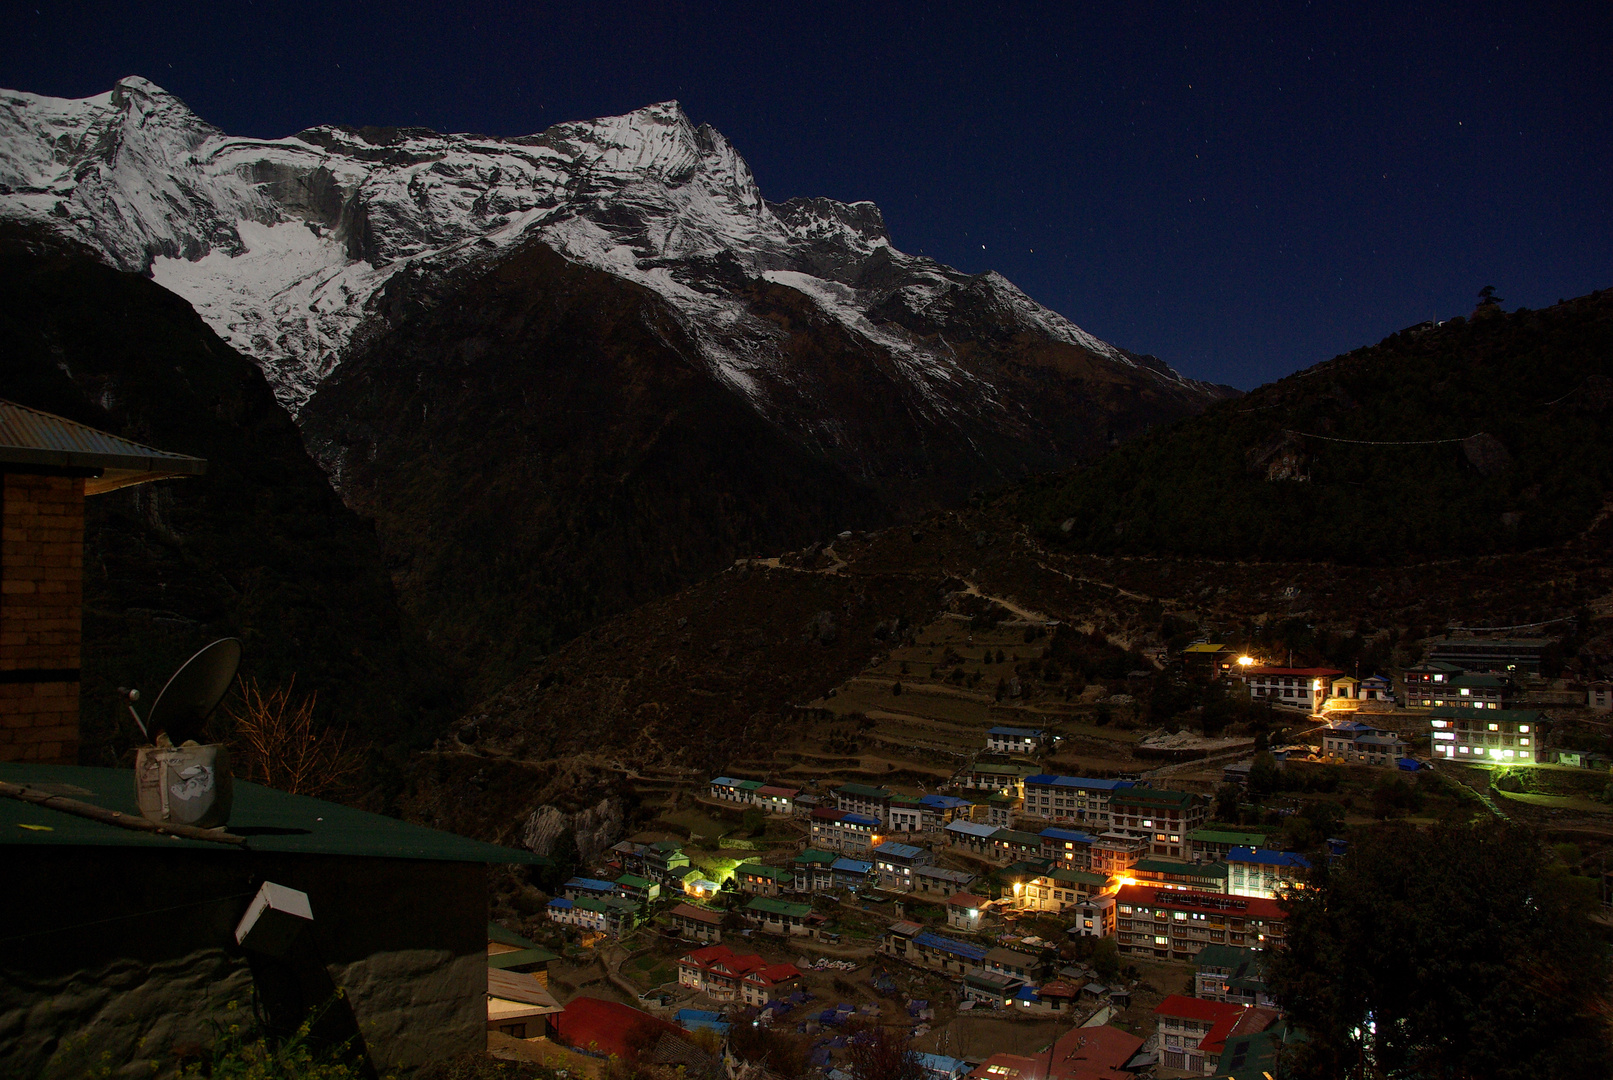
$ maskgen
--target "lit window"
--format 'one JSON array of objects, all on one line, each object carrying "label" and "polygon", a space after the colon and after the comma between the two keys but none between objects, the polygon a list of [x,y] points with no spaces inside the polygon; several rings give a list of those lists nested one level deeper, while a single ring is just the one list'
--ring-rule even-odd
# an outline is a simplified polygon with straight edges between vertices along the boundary
[{"label": "lit window", "polygon": [[1488,730],[1493,731],[1499,731],[1499,723],[1488,723]]},{"label": "lit window", "polygon": [[1458,749],[1460,753],[1464,753],[1464,754],[1469,752],[1469,748],[1465,746],[1460,746]]},{"label": "lit window", "polygon": [[1511,749],[1506,749],[1502,751],[1502,756],[1506,758],[1510,758],[1514,757],[1514,751]]},{"label": "lit window", "polygon": [[1519,732],[1524,734],[1528,733],[1530,729],[1528,725],[1520,725],[1518,729]]},{"label": "lit window", "polygon": [[1436,729],[1445,729],[1448,725],[1448,721],[1437,719],[1432,721],[1431,722],[1431,726]]},{"label": "lit window", "polygon": [[1520,746],[1529,746],[1531,741],[1527,738],[1521,738],[1519,741]]}]

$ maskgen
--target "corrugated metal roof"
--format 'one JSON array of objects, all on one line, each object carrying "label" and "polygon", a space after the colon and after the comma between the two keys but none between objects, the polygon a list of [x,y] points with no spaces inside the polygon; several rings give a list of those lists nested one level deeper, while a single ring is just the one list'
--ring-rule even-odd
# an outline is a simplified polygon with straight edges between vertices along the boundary
[{"label": "corrugated metal roof", "polygon": [[99,470],[102,474],[85,484],[89,495],[165,477],[204,475],[207,463],[203,459],[166,452],[128,440],[68,419],[0,399],[0,465]]},{"label": "corrugated metal roof", "polygon": [[[289,794],[237,779],[233,785],[233,805],[228,830],[248,838],[240,847],[131,830],[12,799],[0,797],[0,851],[7,845],[134,847],[212,852],[226,858],[239,856],[241,851],[398,858],[458,862],[548,864],[548,859],[533,853],[486,843],[308,797]],[[138,818],[133,769],[0,763],[0,780],[49,790]]]}]

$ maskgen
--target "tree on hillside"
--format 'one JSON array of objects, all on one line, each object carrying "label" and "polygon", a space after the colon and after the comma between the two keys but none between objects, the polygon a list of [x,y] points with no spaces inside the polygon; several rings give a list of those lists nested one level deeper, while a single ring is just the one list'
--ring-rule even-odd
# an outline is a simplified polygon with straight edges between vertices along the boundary
[{"label": "tree on hillside", "polygon": [[1280,1003],[1309,1039],[1294,1048],[1290,1076],[1323,1078],[1518,1078],[1554,1075],[1609,1075],[1613,1067],[1609,1018],[1607,949],[1594,930],[1576,890],[1562,887],[1548,851],[1525,829],[1493,823],[1438,827],[1425,832],[1397,822],[1364,831],[1336,866],[1318,865],[1309,888],[1288,898],[1287,942],[1271,960],[1270,981]]},{"label": "tree on hillside", "polygon": [[924,1080],[925,1073],[924,1067],[906,1038],[885,1027],[872,1027],[856,1034],[850,1050],[849,1071],[854,1080]]}]

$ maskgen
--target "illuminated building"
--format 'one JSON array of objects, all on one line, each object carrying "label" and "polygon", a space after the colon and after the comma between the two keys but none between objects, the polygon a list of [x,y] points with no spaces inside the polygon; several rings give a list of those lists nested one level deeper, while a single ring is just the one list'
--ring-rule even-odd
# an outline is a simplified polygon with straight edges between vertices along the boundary
[{"label": "illuminated building", "polygon": [[1450,761],[1489,765],[1535,764],[1542,760],[1545,717],[1536,710],[1482,710],[1444,707],[1433,709],[1430,714],[1431,749],[1435,757]]}]

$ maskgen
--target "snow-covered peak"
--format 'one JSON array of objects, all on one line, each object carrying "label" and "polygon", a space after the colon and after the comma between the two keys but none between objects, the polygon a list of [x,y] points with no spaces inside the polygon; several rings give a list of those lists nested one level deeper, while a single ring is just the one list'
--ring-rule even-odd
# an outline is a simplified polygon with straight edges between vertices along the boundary
[{"label": "snow-covered peak", "polygon": [[[144,271],[191,302],[220,334],[263,366],[281,399],[296,412],[366,327],[385,321],[374,299],[403,266],[428,279],[494,256],[514,244],[539,238],[574,261],[632,280],[660,294],[681,317],[714,372],[767,411],[775,389],[787,379],[778,323],[753,310],[746,283],[766,281],[793,289],[848,333],[891,356],[913,388],[920,411],[936,409],[976,381],[947,344],[961,333],[1024,334],[1074,346],[1129,369],[1134,360],[1033,301],[1000,275],[968,275],[893,248],[882,215],[873,203],[801,198],[767,204],[744,158],[718,130],[694,123],[677,101],[660,102],[617,116],[565,123],[518,138],[440,133],[422,128],[319,126],[275,141],[230,137],[198,118],[181,100],[144,78],[130,77],[105,94],[74,101],[0,90],[0,216],[34,220],[100,250],[115,266]],[[1180,377],[1148,368],[1146,377],[1166,381]],[[992,393],[980,389],[975,396],[991,409]]]}]

